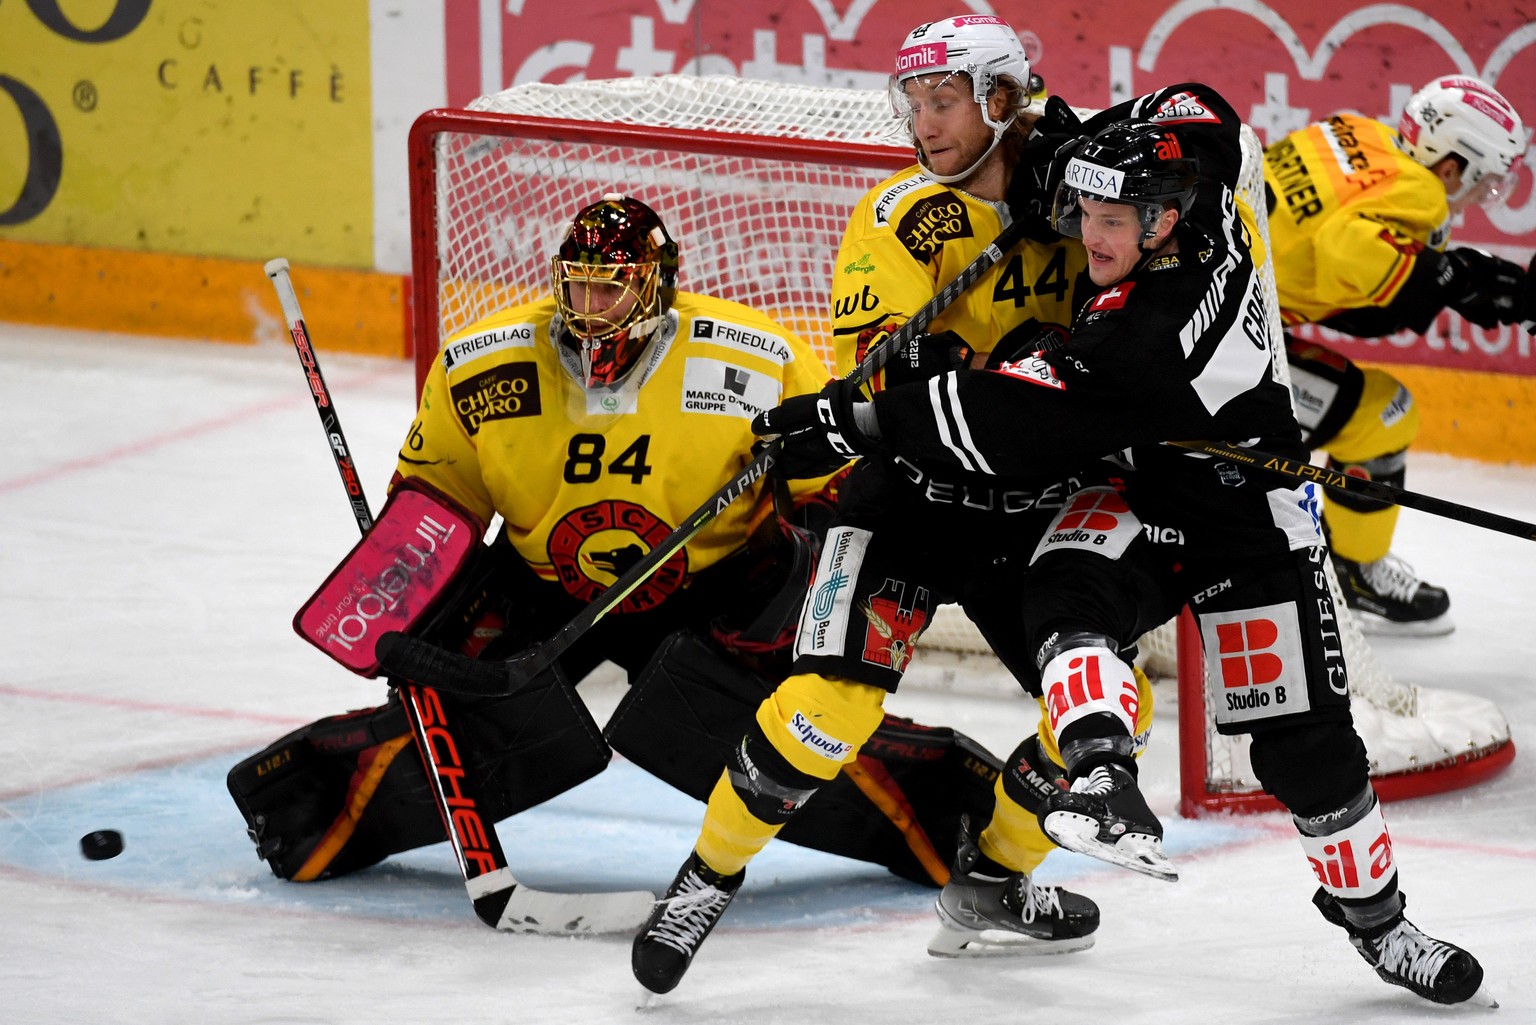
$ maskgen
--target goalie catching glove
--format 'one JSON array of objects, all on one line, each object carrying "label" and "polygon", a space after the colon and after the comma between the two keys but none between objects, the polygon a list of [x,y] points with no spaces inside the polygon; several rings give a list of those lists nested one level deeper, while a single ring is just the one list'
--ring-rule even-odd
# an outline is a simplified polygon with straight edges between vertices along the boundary
[{"label": "goalie catching glove", "polygon": [[766,441],[780,440],[781,450],[775,462],[775,472],[788,479],[816,478],[832,473],[853,459],[877,451],[879,432],[872,405],[865,400],[858,384],[852,378],[831,381],[818,394],[794,396],[779,405],[756,416],[752,423],[752,431]]}]

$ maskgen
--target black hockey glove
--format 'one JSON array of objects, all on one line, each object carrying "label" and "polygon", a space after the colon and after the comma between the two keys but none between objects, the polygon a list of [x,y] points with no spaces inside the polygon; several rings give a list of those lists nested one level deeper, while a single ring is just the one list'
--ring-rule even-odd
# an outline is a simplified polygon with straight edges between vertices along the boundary
[{"label": "black hockey glove", "polygon": [[1073,150],[1081,135],[1081,122],[1069,106],[1058,95],[1046,99],[1044,112],[1037,120],[1014,168],[1005,193],[1005,201],[1013,218],[1026,222],[1029,237],[1038,241],[1055,241],[1061,237],[1051,228],[1050,215],[1056,189],[1063,174],[1068,155],[1062,152]]},{"label": "black hockey glove", "polygon": [[1502,324],[1517,323],[1529,319],[1529,275],[1515,263],[1476,249],[1457,248],[1446,251],[1439,277],[1443,281],[1448,306],[1469,321],[1483,328],[1492,328]]},{"label": "black hockey glove", "polygon": [[967,365],[974,351],[967,342],[952,330],[935,334],[920,334],[911,338],[903,348],[892,353],[883,369],[885,387],[893,387],[920,381]]},{"label": "black hockey glove", "polygon": [[841,379],[829,383],[819,394],[795,396],[755,417],[752,423],[753,432],[766,440],[779,439],[783,446],[773,472],[788,479],[814,478],[832,473],[854,458],[876,451],[875,439],[856,426],[854,404],[863,404],[863,397],[854,381]]}]

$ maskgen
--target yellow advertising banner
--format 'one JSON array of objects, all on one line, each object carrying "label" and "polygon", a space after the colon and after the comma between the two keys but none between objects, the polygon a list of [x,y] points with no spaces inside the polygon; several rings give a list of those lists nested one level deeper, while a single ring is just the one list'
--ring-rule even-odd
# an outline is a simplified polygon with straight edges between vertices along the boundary
[{"label": "yellow advertising banner", "polygon": [[262,0],[30,0],[0,4],[0,239],[120,248],[167,253],[265,260],[278,253],[313,264],[368,268],[373,261],[368,0]]}]

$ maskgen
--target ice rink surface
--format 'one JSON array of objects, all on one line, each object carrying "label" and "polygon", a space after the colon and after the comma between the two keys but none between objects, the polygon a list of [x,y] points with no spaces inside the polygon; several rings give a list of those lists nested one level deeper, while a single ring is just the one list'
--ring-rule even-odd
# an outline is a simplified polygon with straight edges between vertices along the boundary
[{"label": "ice rink surface", "polygon": [[[751,867],[745,887],[677,992],[639,1012],[627,938],[550,938],[496,933],[475,920],[446,845],[415,852],[346,879],[311,885],[280,883],[256,857],[223,781],[229,767],[305,721],[382,701],[382,687],[339,669],[291,633],[292,615],[357,536],[291,346],[230,347],[0,325],[0,403],[6,428],[0,500],[0,1020],[18,1025],[89,1022],[219,1025],[555,1023],[1041,1023],[1359,1023],[1470,1020],[1536,1022],[1536,542],[1405,511],[1396,549],[1452,594],[1458,630],[1447,638],[1373,643],[1396,676],[1488,696],[1505,712],[1522,752],[1505,774],[1475,789],[1386,807],[1412,920],[1480,956],[1501,1009],[1436,1008],[1380,981],[1308,902],[1315,885],[1288,820],[1280,815],[1189,821],[1176,816],[1174,699],[1164,692],[1142,778],[1183,878],[1172,886],[1058,851],[1039,875],[1094,897],[1105,916],[1095,948],[1054,958],[944,961],[926,955],[933,893],[864,865],[775,843]],[[692,843],[703,808],[619,760],[596,779],[499,827],[514,873],[546,889],[663,889]],[[324,370],[376,510],[414,408],[411,368],[403,362],[326,356]],[[1527,520],[1536,518],[1536,472],[1415,454],[1408,484],[1415,490]],[[1034,723],[1033,706],[1001,686],[947,695],[904,690],[892,711],[957,727],[1004,755]],[[102,827],[122,831],[127,850],[112,861],[82,860],[77,838]],[[601,723],[623,686],[603,671],[579,688]]]}]

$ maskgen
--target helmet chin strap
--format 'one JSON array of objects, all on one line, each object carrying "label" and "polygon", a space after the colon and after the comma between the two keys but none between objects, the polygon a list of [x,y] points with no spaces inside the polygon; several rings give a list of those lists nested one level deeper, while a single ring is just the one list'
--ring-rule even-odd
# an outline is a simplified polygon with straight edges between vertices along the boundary
[{"label": "helmet chin strap", "polygon": [[1015,114],[1003,122],[994,124],[994,136],[992,142],[970,167],[959,173],[951,175],[941,175],[932,169],[920,147],[918,151],[919,162],[923,167],[927,177],[942,184],[953,184],[963,181],[971,176],[992,153],[998,146],[1004,134],[1017,118]]}]

